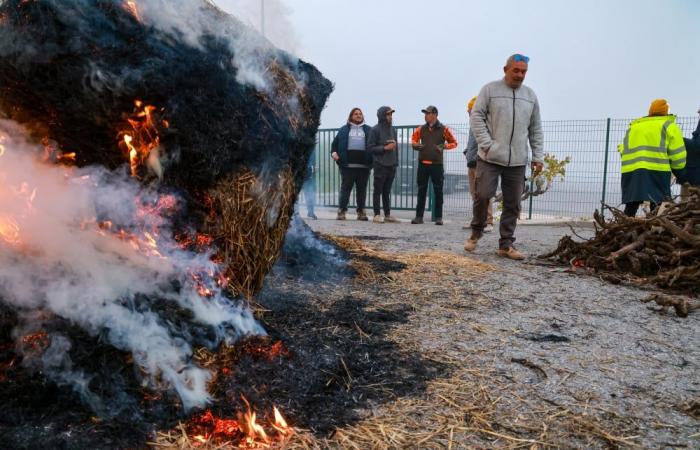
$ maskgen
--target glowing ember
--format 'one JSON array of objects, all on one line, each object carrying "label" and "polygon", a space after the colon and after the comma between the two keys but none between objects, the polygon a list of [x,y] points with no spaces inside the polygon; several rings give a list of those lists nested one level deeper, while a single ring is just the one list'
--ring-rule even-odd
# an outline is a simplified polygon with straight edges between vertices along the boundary
[{"label": "glowing ember", "polygon": [[282,441],[292,434],[293,430],[276,407],[273,408],[274,419],[269,422],[269,433],[264,426],[257,421],[257,415],[251,408],[247,400],[242,396],[248,410],[243,414],[239,414],[238,419],[224,419],[216,417],[210,410],[198,417],[193,418],[187,426],[188,434],[196,445],[212,442],[216,444],[231,444],[238,447],[247,449],[266,448],[273,443]]}]

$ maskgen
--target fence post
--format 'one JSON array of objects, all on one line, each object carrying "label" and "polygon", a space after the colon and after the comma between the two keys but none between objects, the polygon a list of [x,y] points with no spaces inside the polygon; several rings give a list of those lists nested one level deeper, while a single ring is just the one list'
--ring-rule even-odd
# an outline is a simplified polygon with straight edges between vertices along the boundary
[{"label": "fence post", "polygon": [[605,205],[606,199],[607,179],[608,165],[609,153],[610,137],[611,119],[607,117],[606,130],[605,153],[604,157],[603,180],[602,192],[601,203],[601,214],[604,219],[605,216]]},{"label": "fence post", "polygon": [[531,171],[530,185],[529,206],[528,220],[532,220],[533,204],[533,195],[532,195],[534,187],[534,177],[532,172]]}]

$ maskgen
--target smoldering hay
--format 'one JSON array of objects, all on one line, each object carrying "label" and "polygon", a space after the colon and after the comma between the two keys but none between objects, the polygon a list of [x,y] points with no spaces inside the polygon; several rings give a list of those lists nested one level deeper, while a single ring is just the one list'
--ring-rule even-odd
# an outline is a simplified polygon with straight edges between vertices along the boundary
[{"label": "smoldering hay", "polygon": [[[211,248],[183,249],[175,235],[222,228],[234,236],[248,234],[247,225],[283,235],[303,179],[322,109],[333,86],[313,66],[272,47],[265,39],[207,1],[117,0],[0,0],[0,152],[0,301],[17,309],[24,329],[41,329],[36,310],[68,319],[93,335],[108,339],[116,348],[131,352],[149,387],[175,389],[186,408],[203,405],[208,400],[206,385],[210,375],[190,362],[193,345],[216,346],[247,333],[265,333],[246,309],[234,304],[215,277],[223,272],[233,276],[253,269],[212,257],[235,238],[216,240]],[[49,330],[50,344],[43,370],[58,383],[71,384],[97,411],[101,401],[90,390],[90,373],[70,365],[70,336]],[[285,192],[264,203],[264,219],[238,220],[236,230],[226,226],[226,217],[214,218],[221,208],[211,201],[215,191],[220,204],[255,201],[267,192]],[[251,193],[237,200],[227,197],[225,187],[253,178]],[[264,275],[283,243],[274,238],[264,263],[253,270]],[[186,312],[186,320],[165,315],[154,299]],[[260,248],[260,242],[250,241],[244,244]],[[126,137],[142,147],[133,149]]]}]

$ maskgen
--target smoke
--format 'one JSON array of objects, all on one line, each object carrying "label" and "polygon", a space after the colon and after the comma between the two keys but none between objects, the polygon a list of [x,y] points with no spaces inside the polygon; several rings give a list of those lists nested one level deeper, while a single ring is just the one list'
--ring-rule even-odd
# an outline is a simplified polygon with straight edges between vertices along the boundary
[{"label": "smoke", "polygon": [[266,29],[266,39],[259,31],[260,13],[260,0],[232,0],[216,2],[244,23],[220,20],[221,11],[214,15],[212,3],[196,1],[173,2],[169,0],[138,0],[136,3],[139,16],[147,25],[151,25],[193,47],[201,47],[203,36],[215,36],[227,40],[235,56],[232,62],[237,71],[236,79],[239,83],[250,85],[260,90],[269,90],[271,79],[265,64],[266,57],[274,51],[273,43],[281,49],[292,53],[296,47],[296,41],[293,37],[291,24],[287,18],[289,13],[280,0],[265,0],[265,18],[271,21]]},{"label": "smoke", "polygon": [[250,27],[259,30],[275,46],[291,54],[298,54],[300,45],[298,36],[290,19],[292,11],[282,0],[215,0],[215,4],[245,23]]},{"label": "smoke", "polygon": [[[45,165],[36,159],[45,150],[29,142],[23,129],[13,122],[0,120],[0,299],[23,310],[47,310],[76,324],[93,335],[104,335],[115,348],[130,352],[135,362],[149,375],[147,381],[154,389],[164,384],[177,391],[185,408],[204,405],[209,399],[206,386],[211,374],[191,363],[192,348],[190,334],[157,311],[144,298],[166,301],[189,313],[190,322],[211,330],[210,346],[232,341],[245,334],[265,334],[249,311],[232,303],[213,280],[218,269],[208,255],[183,250],[172,237],[169,218],[183,207],[180,200],[172,194],[166,195],[145,188],[122,172],[111,172],[98,166],[79,169]],[[44,369],[58,382],[73,384],[74,389],[89,398],[86,376],[73,368],[66,356],[71,345],[62,338],[54,340],[44,360]],[[203,298],[199,293],[203,287],[209,291]]]}]

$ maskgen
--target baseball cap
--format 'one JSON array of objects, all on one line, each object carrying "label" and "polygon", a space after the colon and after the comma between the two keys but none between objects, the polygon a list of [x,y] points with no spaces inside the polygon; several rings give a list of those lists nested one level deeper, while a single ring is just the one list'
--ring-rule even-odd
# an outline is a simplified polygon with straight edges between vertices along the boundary
[{"label": "baseball cap", "polygon": [[421,110],[424,114],[431,113],[438,114],[438,110],[435,106],[431,105]]}]

